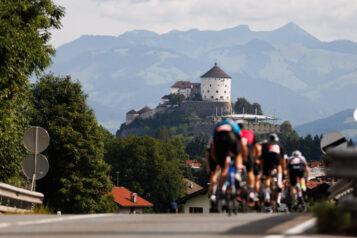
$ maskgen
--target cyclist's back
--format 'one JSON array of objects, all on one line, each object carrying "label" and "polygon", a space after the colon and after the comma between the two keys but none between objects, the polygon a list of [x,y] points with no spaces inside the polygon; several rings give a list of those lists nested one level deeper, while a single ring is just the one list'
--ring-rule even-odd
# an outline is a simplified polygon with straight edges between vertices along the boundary
[{"label": "cyclist's back", "polygon": [[287,164],[287,168],[289,172],[290,185],[295,186],[297,182],[297,178],[303,178],[306,169],[307,163],[305,157],[299,152],[297,151],[292,154],[292,156],[288,159]]},{"label": "cyclist's back", "polygon": [[262,156],[261,156],[263,160],[263,173],[265,176],[269,176],[272,170],[276,168],[276,166],[280,165],[281,164],[281,160],[284,156],[284,152],[282,146],[278,140],[269,140],[269,141],[262,145]]}]

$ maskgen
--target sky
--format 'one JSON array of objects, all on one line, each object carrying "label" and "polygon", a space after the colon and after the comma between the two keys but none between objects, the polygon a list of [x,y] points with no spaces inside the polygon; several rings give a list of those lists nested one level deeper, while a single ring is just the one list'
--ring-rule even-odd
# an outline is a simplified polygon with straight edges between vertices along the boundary
[{"label": "sky", "polygon": [[341,39],[357,42],[357,33],[355,24],[357,20],[357,0],[52,0],[55,4],[65,7],[66,14],[62,21],[62,29],[53,31],[52,35],[51,44],[56,47],[72,41],[83,35],[106,35],[117,36],[132,30],[149,30],[160,34],[175,30],[187,30],[195,28],[201,30],[219,30],[234,27],[238,25],[248,25],[252,31],[274,30],[290,22],[294,22],[308,32],[322,41],[331,41]]}]

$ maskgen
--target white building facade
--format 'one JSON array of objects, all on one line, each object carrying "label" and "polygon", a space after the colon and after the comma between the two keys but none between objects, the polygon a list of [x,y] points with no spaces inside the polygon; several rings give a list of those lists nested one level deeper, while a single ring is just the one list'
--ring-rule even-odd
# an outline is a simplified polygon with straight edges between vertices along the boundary
[{"label": "white building facade", "polygon": [[214,101],[231,102],[231,77],[227,74],[220,68],[218,67],[216,63],[215,63],[214,67],[209,70],[208,72],[201,76],[201,92],[202,100],[207,101]]}]

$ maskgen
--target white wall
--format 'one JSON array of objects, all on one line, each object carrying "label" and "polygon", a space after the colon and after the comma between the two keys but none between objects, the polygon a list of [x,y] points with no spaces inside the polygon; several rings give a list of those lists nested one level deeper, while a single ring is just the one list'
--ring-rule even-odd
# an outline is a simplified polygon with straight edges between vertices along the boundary
[{"label": "white wall", "polygon": [[203,100],[206,101],[226,101],[230,102],[231,100],[231,79],[227,78],[201,78],[201,95]]},{"label": "white wall", "polygon": [[208,197],[207,194],[203,194],[205,195],[199,195],[186,201],[186,202],[184,205],[184,211],[185,213],[189,213],[190,209],[190,207],[202,207],[203,209],[203,213],[209,213],[210,206],[210,202]]},{"label": "white wall", "polygon": [[171,88],[170,91],[171,94],[181,94],[185,96],[185,98],[189,98],[191,95],[191,88],[180,89],[178,88]]}]

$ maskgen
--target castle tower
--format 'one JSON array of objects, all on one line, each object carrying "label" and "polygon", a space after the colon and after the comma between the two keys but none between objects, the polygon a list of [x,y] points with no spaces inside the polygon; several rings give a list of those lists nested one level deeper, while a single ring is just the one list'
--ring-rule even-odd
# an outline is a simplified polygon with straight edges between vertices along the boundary
[{"label": "castle tower", "polygon": [[207,101],[231,102],[231,77],[227,74],[220,68],[217,65],[217,63],[215,63],[214,67],[209,70],[208,72],[201,76],[201,92],[202,100]]}]

